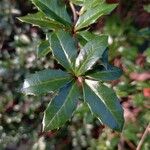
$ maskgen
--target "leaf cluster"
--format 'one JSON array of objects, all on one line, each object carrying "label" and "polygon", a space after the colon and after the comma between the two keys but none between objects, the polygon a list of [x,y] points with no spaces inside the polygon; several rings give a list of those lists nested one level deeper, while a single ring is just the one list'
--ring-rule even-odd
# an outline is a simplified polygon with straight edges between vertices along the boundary
[{"label": "leaf cluster", "polygon": [[43,124],[43,128],[45,131],[57,129],[70,119],[76,109],[80,99],[87,103],[93,115],[98,118],[102,122],[114,130],[121,131],[124,123],[123,110],[116,95],[112,89],[107,87],[103,82],[114,80],[121,76],[122,72],[119,68],[112,66],[108,63],[108,37],[105,35],[98,35],[88,31],[90,25],[96,22],[101,16],[109,14],[117,5],[112,4],[108,4],[101,0],[70,0],[69,3],[73,6],[79,6],[80,8],[79,12],[77,13],[78,17],[77,21],[72,20],[68,12],[71,10],[68,4],[61,0],[32,0],[33,4],[38,8],[38,12],[34,14],[30,14],[19,18],[20,20],[40,27],[46,31],[46,40],[41,42],[37,50],[38,57],[42,57],[51,52],[57,61],[65,70],[48,69],[32,74],[25,79],[22,91],[23,93],[31,95],[39,95],[47,93],[53,93],[53,97],[46,109],[44,113]]}]

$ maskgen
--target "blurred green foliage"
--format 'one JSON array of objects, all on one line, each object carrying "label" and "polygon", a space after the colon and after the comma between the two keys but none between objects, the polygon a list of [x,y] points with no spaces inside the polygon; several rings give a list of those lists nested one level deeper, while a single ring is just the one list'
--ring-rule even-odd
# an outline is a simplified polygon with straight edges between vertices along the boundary
[{"label": "blurred green foliage", "polygon": [[[150,27],[140,28],[135,26],[131,18],[127,17],[124,21],[116,13],[107,19],[107,17],[102,32],[112,35],[109,39],[110,47],[110,61],[115,65],[123,69],[124,73],[121,79],[110,84],[112,86],[116,89],[118,95],[122,100],[122,104],[125,110],[125,114],[126,122],[124,128],[123,133],[120,135],[99,124],[94,117],[89,117],[90,110],[85,106],[80,105],[75,113],[77,114],[72,118],[72,122],[65,126],[60,130],[56,132],[41,133],[41,123],[44,109],[49,101],[51,95],[47,95],[44,97],[33,97],[25,96],[19,93],[20,85],[27,74],[34,72],[43,68],[50,68],[59,67],[53,59],[53,57],[49,54],[46,58],[42,58],[42,60],[36,59],[36,47],[42,38],[43,40],[43,33],[36,27],[32,27],[26,24],[22,24],[14,18],[23,14],[28,13],[23,11],[23,6],[26,8],[33,8],[28,11],[35,11],[30,2],[28,1],[24,2],[20,8],[20,2],[16,1],[2,0],[0,2],[0,34],[1,32],[0,41],[0,79],[0,149],[30,150],[71,149],[87,149],[91,150],[95,149],[99,150],[115,150],[122,146],[126,150],[136,148],[146,127],[150,121],[150,97],[146,97],[143,91],[147,88],[150,88],[150,80],[146,79],[141,81],[131,77],[132,72],[138,75],[142,73],[149,72],[150,64]],[[148,135],[143,143],[142,150],[149,150],[150,148],[149,139],[150,141],[150,135]]]}]

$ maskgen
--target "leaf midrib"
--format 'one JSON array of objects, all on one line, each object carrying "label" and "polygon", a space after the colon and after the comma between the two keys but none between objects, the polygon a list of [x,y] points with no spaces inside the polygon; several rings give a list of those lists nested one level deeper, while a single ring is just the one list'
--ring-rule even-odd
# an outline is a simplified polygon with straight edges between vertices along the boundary
[{"label": "leaf midrib", "polygon": [[[72,69],[71,61],[69,57],[68,57],[62,42],[60,38],[59,40],[59,37],[56,33],[56,35],[61,47],[62,47],[63,53],[64,51],[65,56],[70,68],[69,69]],[[67,69],[69,68],[65,68]],[[68,58],[68,59],[67,60],[67,58]],[[59,60],[58,59],[58,61],[59,61]]]},{"label": "leaf midrib", "polygon": [[[81,29],[81,25],[83,29],[85,27],[89,25],[85,25],[89,22],[89,19],[87,20],[81,24],[80,23],[80,27],[79,25],[77,29],[79,29],[77,30]],[[98,15],[98,11],[96,14],[91,17],[89,17],[90,19],[94,17],[94,18]],[[103,13],[99,16],[100,18],[103,14]],[[90,24],[91,24],[91,23],[90,22]]]},{"label": "leaf midrib", "polygon": [[25,90],[29,88],[31,88],[37,86],[43,85],[48,83],[57,81],[62,80],[64,80],[68,78],[69,79],[71,77],[67,76],[69,77],[60,78],[52,80],[42,82],[42,83],[32,85],[26,88],[23,88],[23,90]]},{"label": "leaf midrib", "polygon": [[[98,96],[101,101],[102,101],[106,108],[108,108],[106,103],[100,95],[99,95],[97,90],[93,90],[88,84],[86,84],[94,93],[94,94]],[[117,124],[118,126],[119,124],[119,128],[120,126],[117,119],[114,117],[114,113],[111,111],[113,110],[107,109],[112,115],[112,117],[113,117]],[[119,120],[121,121],[120,118]]]},{"label": "leaf midrib", "polygon": [[98,71],[94,73],[88,75],[91,76],[89,75],[101,74],[108,73],[108,74],[112,73],[116,73],[120,71],[118,70],[119,71],[113,70],[106,70],[102,71]]},{"label": "leaf midrib", "polygon": [[[48,8],[46,9],[49,9],[50,12],[60,20],[60,22],[65,24],[70,25],[70,23],[62,18],[57,14],[55,13],[57,12],[53,12],[51,8],[46,5],[44,4],[46,3],[42,3],[44,2],[38,0],[38,3],[40,3],[45,6],[44,7]],[[43,10],[42,12],[44,13]]]},{"label": "leaf midrib", "polygon": [[71,88],[69,93],[66,98],[66,99],[63,104],[53,117],[50,121],[46,127],[47,129],[49,127],[55,118],[57,118],[57,117],[59,113],[63,108],[63,106],[64,108],[67,102],[68,102],[68,98],[71,94],[73,89],[74,89],[75,84],[71,86],[73,87]]},{"label": "leaf midrib", "polygon": [[83,70],[84,67],[87,62],[88,62],[89,58],[91,58],[94,53],[97,49],[100,49],[100,47],[95,47],[97,48],[93,47],[92,43],[91,45],[91,53],[89,55],[87,51],[86,50],[87,53],[85,54],[88,54],[85,61],[83,61],[83,62],[79,68],[78,70],[77,68],[77,75],[82,75],[84,73],[86,73],[82,71],[81,74],[80,71]]},{"label": "leaf midrib", "polygon": [[[95,19],[95,15],[96,16],[100,13],[97,9],[97,12],[93,15],[92,15],[86,20],[80,24],[80,22],[77,26],[77,30],[80,30],[81,29],[81,25],[83,29],[86,25],[85,25],[90,19],[94,17]],[[99,16],[100,18],[103,14],[102,12],[101,15]],[[88,12],[87,11],[83,14],[84,15],[86,15],[84,14]],[[78,20],[81,21],[81,19]],[[101,10],[102,11],[105,9]]]},{"label": "leaf midrib", "polygon": [[[77,30],[81,30],[79,29],[86,27],[85,23],[87,23],[90,19],[94,17],[95,19],[95,15],[96,17],[99,13],[101,13],[99,17],[103,16],[104,14],[103,10],[104,12],[106,10],[110,7],[111,8],[108,4],[108,6],[103,8],[101,4],[101,6],[99,4],[97,7],[96,5],[97,9],[97,12],[92,16],[88,18],[91,18],[84,21],[86,22],[80,23],[82,24],[77,23]],[[99,12],[99,9],[98,9],[100,6],[101,8],[101,12]],[[83,15],[86,13],[87,13],[88,10],[87,10]],[[103,2],[102,4],[104,4]],[[80,18],[79,20],[81,20]],[[93,9],[94,11],[94,8]],[[107,13],[106,14],[107,16]],[[78,24],[79,24],[79,25],[78,26]],[[81,27],[82,26],[84,27]]]},{"label": "leaf midrib", "polygon": [[86,51],[86,55],[87,55],[85,62],[84,60],[83,62],[77,71],[77,75],[78,73],[79,75],[83,73],[83,71],[80,73],[80,70],[83,70],[82,67],[83,69],[86,63],[87,63],[89,59],[93,54],[94,53],[93,46],[92,46],[91,50],[92,50],[90,54],[88,56]]}]

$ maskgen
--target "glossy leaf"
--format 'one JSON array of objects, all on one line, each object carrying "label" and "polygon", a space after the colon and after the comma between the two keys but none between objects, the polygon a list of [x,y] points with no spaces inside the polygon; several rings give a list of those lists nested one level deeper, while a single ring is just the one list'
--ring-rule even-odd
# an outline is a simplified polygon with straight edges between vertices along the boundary
[{"label": "glossy leaf", "polygon": [[45,130],[45,131],[57,129],[63,125],[64,125],[64,123],[70,119],[75,109],[76,109],[79,95],[78,86],[77,87],[76,83],[70,83],[68,84],[62,88],[56,96],[56,97],[53,98],[49,104],[44,114],[43,123],[43,130]]},{"label": "glossy leaf", "polygon": [[101,3],[96,6],[89,9],[84,13],[80,16],[76,24],[75,29],[76,31],[86,27],[96,22],[98,18],[102,17],[101,16],[109,14],[117,5],[115,4],[111,4]]},{"label": "glossy leaf", "polygon": [[95,38],[95,39],[87,43],[81,50],[76,60],[76,75],[81,75],[85,73],[86,71],[90,70],[93,65],[95,64],[97,60],[101,58],[104,51],[108,45],[107,43],[107,39],[105,38]]},{"label": "glossy leaf", "polygon": [[89,8],[93,7],[99,3],[101,3],[105,1],[103,0],[91,0],[93,1],[89,0],[70,0],[72,3],[76,5],[83,6],[85,10],[88,8]]},{"label": "glossy leaf", "polygon": [[[70,120],[78,104],[78,99],[82,99],[88,106],[87,108],[91,110],[95,116],[105,124],[117,131],[121,131],[124,123],[123,115],[123,111],[117,97],[113,91],[101,83],[101,81],[107,81],[116,79],[122,74],[121,70],[116,67],[112,67],[108,62],[108,37],[104,35],[101,36],[85,31],[80,30],[89,26],[97,21],[100,16],[109,14],[116,6],[115,4],[110,5],[105,3],[104,0],[72,0],[68,1],[60,0],[31,0],[40,11],[37,13],[28,15],[20,18],[21,21],[27,22],[46,29],[48,40],[42,41],[38,47],[37,51],[38,57],[46,56],[51,50],[54,57],[67,71],[55,70],[48,69],[32,74],[25,79],[22,90],[25,94],[32,95],[39,95],[47,93],[55,93],[44,113],[43,124],[43,130],[46,131],[57,129],[64,125],[69,120]],[[79,12],[79,17],[75,26],[75,27],[68,14],[66,8],[66,1],[80,6],[76,9],[81,8]],[[101,68],[94,68],[96,63],[101,63]],[[75,36],[73,35],[72,30],[74,30]],[[82,50],[78,53],[79,48]],[[84,91],[80,91],[81,87]],[[75,41],[78,40],[79,44]],[[85,77],[79,77],[83,75]]]},{"label": "glossy leaf", "polygon": [[91,0],[93,1],[89,0],[84,0],[83,6],[82,10],[81,9],[80,14],[81,12],[82,11],[83,12],[92,8],[93,8],[99,4],[104,3],[104,0]]},{"label": "glossy leaf", "polygon": [[112,68],[112,66],[107,69],[104,68],[103,70],[99,69],[94,70],[96,71],[91,71],[91,73],[87,74],[87,78],[88,77],[95,80],[105,81],[109,81],[118,79],[122,74],[122,70],[117,67],[113,66]]},{"label": "glossy leaf", "polygon": [[[103,39],[108,42],[108,36],[103,34],[99,35],[100,34],[95,34],[91,32],[87,31],[82,31],[77,33],[78,39],[79,40],[81,45],[83,46],[88,42],[96,38]],[[101,59],[100,57],[101,65],[102,65],[107,69],[110,65],[109,66],[108,55],[108,46],[103,53]]]},{"label": "glossy leaf", "polygon": [[77,5],[82,6],[85,0],[70,0],[73,4]]},{"label": "glossy leaf", "polygon": [[61,24],[58,22],[57,22],[51,18],[48,19],[42,12],[40,12],[33,14],[29,14],[26,16],[20,17],[18,18],[20,21],[32,24],[36,26],[40,26],[39,27],[48,29],[52,30],[62,28],[62,24]]},{"label": "glossy leaf", "polygon": [[84,89],[84,98],[85,102],[87,102],[93,114],[102,122],[107,125],[114,130],[118,131],[122,131],[123,126],[124,122],[123,114],[123,110],[116,95],[113,90],[104,85],[100,82],[97,81],[85,80]]},{"label": "glossy leaf", "polygon": [[100,38],[104,39],[105,38],[108,42],[108,36],[106,35],[101,35],[95,34],[91,32],[87,31],[80,31],[82,32],[77,32],[77,36],[81,45],[83,46],[88,42],[96,38],[102,39]]},{"label": "glossy leaf", "polygon": [[71,22],[71,20],[66,10],[66,7],[63,1],[57,0],[32,0],[35,5],[49,18],[51,19],[51,18],[67,26],[70,26]]},{"label": "glossy leaf", "polygon": [[48,40],[44,40],[46,41],[42,41],[39,45],[37,49],[37,55],[38,57],[42,57],[46,56],[50,51],[51,53],[51,50],[50,45]]},{"label": "glossy leaf", "polygon": [[75,41],[69,32],[66,32],[62,30],[56,32],[51,35],[49,35],[49,42],[52,49],[52,52],[57,61],[65,68],[69,71],[72,70],[73,70],[75,61],[77,54],[77,48],[75,44]]},{"label": "glossy leaf", "polygon": [[108,47],[107,50],[106,48],[103,54],[101,59],[99,60],[101,60],[101,64],[107,69],[110,67],[111,69],[111,65],[109,65],[108,51]]},{"label": "glossy leaf", "polygon": [[52,70],[48,69],[46,70],[40,71],[36,73],[31,75],[25,79],[22,90],[22,92],[28,95],[37,95],[44,94],[48,92],[52,92],[57,90],[63,86],[71,80],[71,78],[69,74],[60,70]]}]

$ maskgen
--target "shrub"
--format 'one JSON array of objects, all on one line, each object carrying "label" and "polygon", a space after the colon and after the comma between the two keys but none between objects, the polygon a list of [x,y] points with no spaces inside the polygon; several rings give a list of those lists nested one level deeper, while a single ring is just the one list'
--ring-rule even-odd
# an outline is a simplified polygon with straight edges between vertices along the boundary
[{"label": "shrub", "polygon": [[[103,84],[105,82],[117,79],[121,76],[122,72],[119,68],[113,66],[108,63],[108,37],[105,35],[99,35],[93,32],[90,32],[90,25],[96,22],[101,16],[109,14],[116,6],[116,4],[108,4],[102,0],[72,0],[69,2],[65,2],[61,0],[32,0],[32,1],[38,9],[38,13],[32,14],[18,18],[22,21],[41,27],[46,32],[46,40],[41,42],[37,50],[37,54],[40,58],[45,56],[49,53],[52,53],[57,62],[62,66],[62,70],[58,69],[48,69],[32,74],[25,79],[22,92],[28,95],[41,95],[47,93],[51,93],[53,96],[45,111],[43,121],[43,130],[46,131],[57,129],[61,127],[66,122],[71,118],[79,102],[86,103],[94,116],[98,118],[100,122],[105,124],[114,130],[121,131],[124,123],[123,110],[116,95],[112,89]],[[69,16],[69,13],[72,9],[72,15]]]}]

